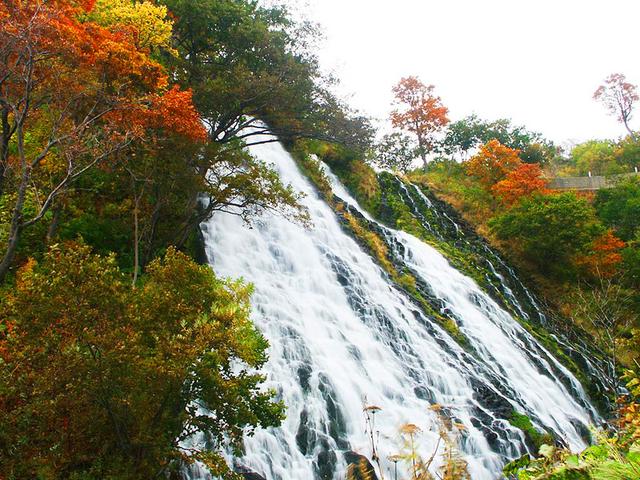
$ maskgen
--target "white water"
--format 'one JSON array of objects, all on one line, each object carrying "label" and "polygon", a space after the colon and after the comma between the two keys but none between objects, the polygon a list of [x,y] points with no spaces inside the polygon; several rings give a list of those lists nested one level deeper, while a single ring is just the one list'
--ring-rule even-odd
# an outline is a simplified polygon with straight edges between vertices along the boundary
[{"label": "white water", "polygon": [[[217,215],[203,226],[209,260],[219,275],[241,277],[254,284],[253,319],[270,342],[267,386],[275,388],[288,407],[287,418],[281,428],[259,431],[246,441],[246,455],[241,462],[271,480],[305,480],[319,477],[317,465],[328,465],[327,456],[336,455],[334,479],[343,479],[346,465],[341,452],[347,450],[370,453],[361,410],[365,401],[383,408],[376,416],[376,429],[380,431],[380,452],[386,469],[392,466],[385,457],[398,452],[398,429],[405,422],[415,423],[424,430],[419,437],[421,454],[431,456],[438,438],[435,414],[428,407],[433,403],[441,404],[454,419],[466,427],[461,443],[473,480],[496,479],[505,460],[525,452],[522,433],[497,416],[476,391],[480,391],[507,407],[532,414],[544,428],[552,428],[576,450],[585,446],[572,423],[590,424],[590,415],[551,373],[545,374],[546,359],[540,357],[538,366],[520,349],[528,347],[521,339],[527,333],[469,279],[452,268],[438,252],[406,233],[385,230],[405,247],[405,259],[432,287],[437,296],[444,299],[482,359],[478,361],[463,351],[439,326],[424,316],[405,294],[393,287],[386,275],[349,235],[344,233],[333,211],[319,198],[279,143],[251,147],[251,152],[260,159],[274,164],[285,182],[307,195],[304,201],[315,225],[310,231],[269,213],[253,228],[248,228],[239,218],[226,214]],[[336,182],[334,191],[346,201],[356,204]]]}]

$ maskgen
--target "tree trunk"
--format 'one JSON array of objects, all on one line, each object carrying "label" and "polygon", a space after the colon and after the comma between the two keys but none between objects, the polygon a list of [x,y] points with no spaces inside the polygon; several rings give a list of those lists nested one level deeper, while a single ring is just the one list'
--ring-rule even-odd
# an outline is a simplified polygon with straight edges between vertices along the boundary
[{"label": "tree trunk", "polygon": [[61,207],[56,204],[53,208],[53,216],[48,229],[46,237],[46,241],[47,245],[51,244],[51,241],[56,237],[61,215],[62,211]]},{"label": "tree trunk", "polygon": [[427,161],[426,148],[425,148],[423,139],[419,136],[418,137],[419,149],[421,158],[423,163],[423,169],[426,170],[427,166]]},{"label": "tree trunk", "polygon": [[634,142],[638,142],[638,138],[636,134],[631,129],[628,123],[628,119],[624,117],[623,122],[625,127]]},{"label": "tree trunk", "polygon": [[24,151],[24,137],[22,129],[22,125],[19,125],[17,130],[18,138],[18,151],[22,166],[22,176],[20,184],[18,188],[17,197],[13,210],[10,227],[9,240],[4,255],[0,264],[0,283],[3,282],[9,270],[15,256],[22,228],[22,217],[23,211],[29,179],[29,167],[27,164]]},{"label": "tree trunk", "polygon": [[140,269],[140,249],[139,216],[139,206],[143,194],[144,188],[137,195],[136,190],[135,179],[132,174],[132,188],[134,196],[134,209],[133,213],[134,219],[134,270],[132,282],[132,286],[135,288]]},{"label": "tree trunk", "polygon": [[6,173],[8,166],[8,159],[9,141],[11,137],[11,126],[9,122],[9,111],[7,107],[3,107],[0,113],[2,129],[0,140],[0,195],[2,195],[4,191],[4,184]]},{"label": "tree trunk", "polygon": [[21,199],[20,196],[15,206],[11,224],[8,244],[0,265],[0,283],[3,282],[9,270],[15,256],[21,231],[20,225],[21,213],[24,202],[24,195]]}]

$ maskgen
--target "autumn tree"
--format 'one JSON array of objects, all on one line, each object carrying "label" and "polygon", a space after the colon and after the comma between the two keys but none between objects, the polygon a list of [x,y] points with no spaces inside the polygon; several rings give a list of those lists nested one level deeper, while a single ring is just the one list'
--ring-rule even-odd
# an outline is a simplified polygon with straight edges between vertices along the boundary
[{"label": "autumn tree", "polygon": [[448,115],[448,109],[442,105],[440,97],[435,96],[433,92],[435,87],[431,85],[425,85],[416,77],[411,76],[402,79],[393,88],[395,110],[391,112],[391,122],[394,127],[412,133],[418,142],[418,153],[425,167],[427,163],[427,154],[433,150],[435,143],[436,136],[449,122]]},{"label": "autumn tree", "polygon": [[[3,75],[0,79],[0,107],[3,113],[3,130],[2,167],[0,171],[0,189],[11,198],[8,241],[3,247],[0,263],[0,280],[4,278],[12,263],[22,232],[43,219],[55,203],[80,176],[111,159],[134,142],[143,139],[148,128],[183,128],[195,137],[204,138],[204,130],[192,105],[190,93],[167,89],[168,79],[161,66],[127,36],[110,30],[91,21],[80,21],[88,11],[74,2],[55,2],[4,2],[0,8],[0,27]],[[29,198],[33,199],[34,214],[25,217],[25,206]]]},{"label": "autumn tree", "polygon": [[507,205],[513,205],[521,198],[537,192],[543,192],[548,182],[542,178],[542,170],[538,164],[532,164],[522,163],[513,170],[506,174],[505,178],[499,181],[491,187],[492,193],[503,203]]},{"label": "autumn tree", "polygon": [[592,97],[603,104],[611,114],[616,116],[617,120],[623,124],[631,137],[636,141],[639,139],[629,125],[633,112],[634,105],[640,98],[637,92],[637,87],[631,83],[627,82],[624,74],[614,73],[606,78],[603,85],[599,86]]},{"label": "autumn tree", "polygon": [[485,189],[490,189],[497,183],[504,179],[511,172],[521,166],[522,162],[518,156],[519,151],[505,146],[496,140],[491,140],[480,147],[479,152],[464,163],[467,174],[476,178],[482,184]]},{"label": "autumn tree", "polygon": [[618,273],[623,260],[622,251],[626,243],[614,235],[612,231],[609,230],[594,239],[588,247],[588,252],[577,259],[577,263],[585,272],[588,275],[595,278],[612,278]]},{"label": "autumn tree", "polygon": [[[127,277],[118,268],[113,257],[94,256],[86,245],[68,244],[53,246],[40,263],[30,262],[20,270],[16,286],[3,301],[0,311],[0,409],[3,420],[0,426],[0,476],[4,478],[111,478],[118,479],[163,478],[178,474],[185,465],[200,459],[217,478],[229,478],[229,469],[219,449],[240,447],[243,435],[258,427],[277,426],[282,418],[283,406],[273,401],[274,392],[260,388],[264,377],[257,372],[266,360],[266,341],[249,320],[250,285],[218,279],[208,266],[200,266],[172,249],[148,266],[141,286],[132,290]],[[198,432],[207,437],[207,450],[188,440]]]},{"label": "autumn tree", "polygon": [[133,2],[126,0],[97,0],[88,15],[88,19],[108,28],[112,31],[131,36],[132,40],[138,47],[157,51],[161,49],[171,53],[175,53],[172,46],[173,23],[168,17],[168,8],[163,5],[157,5],[149,1]]}]

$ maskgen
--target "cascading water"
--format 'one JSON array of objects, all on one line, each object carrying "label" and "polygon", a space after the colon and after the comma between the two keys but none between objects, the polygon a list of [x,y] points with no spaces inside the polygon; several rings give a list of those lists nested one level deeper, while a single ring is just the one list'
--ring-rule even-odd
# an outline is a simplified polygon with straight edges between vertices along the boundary
[{"label": "cascading water", "polygon": [[[345,452],[352,450],[368,454],[370,450],[363,420],[363,404],[374,404],[382,409],[376,416],[376,428],[380,433],[379,453],[384,465],[387,456],[399,452],[398,428],[408,421],[422,427],[418,450],[425,458],[431,456],[438,443],[438,420],[430,405],[438,403],[445,415],[464,426],[459,443],[473,479],[496,479],[504,462],[527,451],[523,434],[506,420],[513,410],[528,414],[538,427],[553,431],[575,450],[586,446],[580,433],[596,416],[577,381],[559,364],[505,311],[468,278],[454,269],[439,253],[413,236],[378,225],[397,255],[447,307],[472,346],[472,353],[465,351],[403,291],[395,287],[387,275],[342,228],[333,210],[321,199],[287,153],[277,142],[251,147],[251,153],[263,161],[274,164],[283,180],[307,195],[304,200],[314,224],[310,230],[268,213],[251,229],[235,216],[222,213],[203,225],[208,258],[218,275],[240,277],[254,284],[253,320],[270,342],[266,387],[275,388],[288,407],[286,420],[280,428],[263,430],[245,440],[246,454],[240,461],[271,480],[344,479],[346,467]],[[334,192],[355,209],[358,205],[334,179]]]}]

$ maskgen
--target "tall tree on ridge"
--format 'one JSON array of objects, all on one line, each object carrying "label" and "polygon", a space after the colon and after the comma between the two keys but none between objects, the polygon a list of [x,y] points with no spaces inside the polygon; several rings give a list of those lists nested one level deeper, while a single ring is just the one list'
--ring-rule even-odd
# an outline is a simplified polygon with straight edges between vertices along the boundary
[{"label": "tall tree on ridge", "polygon": [[607,108],[611,114],[616,115],[619,122],[623,123],[632,138],[637,142],[638,138],[629,125],[629,122],[632,116],[634,103],[638,101],[640,97],[637,92],[637,87],[631,83],[627,82],[624,74],[614,73],[605,79],[604,85],[599,86],[593,96],[594,99],[601,102]]},{"label": "tall tree on ridge", "polygon": [[401,79],[393,89],[395,108],[390,115],[393,127],[410,132],[416,136],[418,143],[418,152],[425,167],[427,163],[427,154],[433,149],[435,136],[445,126],[449,123],[448,115],[448,109],[442,105],[441,99],[433,94],[434,86],[422,83],[417,77],[411,76]]}]

